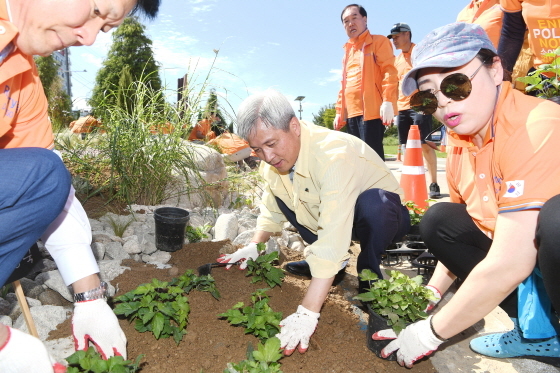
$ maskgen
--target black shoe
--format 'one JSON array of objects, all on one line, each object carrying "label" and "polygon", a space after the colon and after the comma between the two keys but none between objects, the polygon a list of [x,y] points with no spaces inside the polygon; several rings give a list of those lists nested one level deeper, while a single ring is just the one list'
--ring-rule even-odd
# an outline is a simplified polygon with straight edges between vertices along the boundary
[{"label": "black shoe", "polygon": [[305,260],[300,261],[292,262],[286,264],[284,268],[288,272],[295,275],[300,276],[311,278],[312,277],[309,265]]},{"label": "black shoe", "polygon": [[436,183],[431,183],[429,187],[429,198],[433,199],[437,199],[442,198],[440,191],[439,185]]}]

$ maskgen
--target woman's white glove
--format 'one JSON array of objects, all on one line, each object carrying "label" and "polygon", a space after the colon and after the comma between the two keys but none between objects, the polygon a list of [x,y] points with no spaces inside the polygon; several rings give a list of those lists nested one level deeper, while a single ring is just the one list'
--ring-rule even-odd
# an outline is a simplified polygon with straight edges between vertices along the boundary
[{"label": "woman's white glove", "polygon": [[440,301],[442,297],[442,296],[439,290],[435,287],[431,285],[426,285],[425,288],[430,290],[432,292],[435,299],[434,300],[430,300],[424,312],[430,312]]},{"label": "woman's white glove", "polygon": [[[242,270],[246,269],[247,265],[247,259],[252,259],[253,260],[259,256],[257,247],[257,243],[253,242],[231,254],[223,254],[216,260],[221,263],[232,263],[241,262],[238,269]],[[228,265],[225,269],[230,269],[233,265]]]},{"label": "woman's white glove", "polygon": [[308,347],[310,338],[314,332],[316,328],[320,314],[311,311],[299,304],[297,311],[280,322],[280,332],[275,336],[280,339],[281,344],[281,348],[284,348],[284,354],[288,356],[292,354],[297,346],[299,353],[305,353]]},{"label": "woman's white glove", "polygon": [[87,350],[89,340],[93,343],[104,359],[117,355],[121,356],[126,360],[127,355],[126,350],[127,339],[119,324],[117,317],[104,299],[92,300],[74,303],[74,314],[72,320],[72,327],[75,346],[76,350]]},{"label": "woman's white glove", "polygon": [[0,325],[0,327],[6,327],[8,330],[8,338],[5,344],[0,347],[0,371],[4,373],[59,373],[66,372],[66,367],[54,361],[47,351],[43,343],[38,339],[24,332],[6,326]]},{"label": "woman's white glove", "polygon": [[412,368],[413,364],[420,359],[433,353],[445,341],[438,338],[432,330],[431,323],[432,315],[429,318],[412,324],[407,327],[397,336],[392,329],[387,329],[377,332],[372,335],[372,339],[379,340],[395,339],[385,347],[381,352],[381,357],[386,358],[396,351],[397,361],[400,365],[408,368]]},{"label": "woman's white glove", "polygon": [[380,110],[380,114],[383,124],[387,126],[390,125],[393,119],[394,115],[394,110],[393,106],[391,102],[383,102],[381,105]]}]

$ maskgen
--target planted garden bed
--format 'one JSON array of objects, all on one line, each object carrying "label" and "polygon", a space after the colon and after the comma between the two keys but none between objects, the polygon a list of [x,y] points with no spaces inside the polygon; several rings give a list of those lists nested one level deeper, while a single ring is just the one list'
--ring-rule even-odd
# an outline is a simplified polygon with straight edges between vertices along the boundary
[{"label": "planted garden bed", "polygon": [[[128,339],[128,358],[133,360],[139,355],[144,354],[141,373],[212,373],[223,372],[228,363],[237,363],[246,359],[247,345],[252,344],[256,350],[259,339],[245,333],[245,328],[232,326],[227,320],[217,316],[235,306],[239,302],[251,305],[251,294],[257,290],[268,286],[263,282],[251,284],[251,277],[245,277],[246,272],[234,267],[229,271],[222,268],[213,268],[212,273],[221,297],[218,301],[208,292],[191,291],[187,296],[190,308],[186,333],[178,345],[173,338],[156,340],[151,332],[139,333],[133,325],[123,318],[120,323]],[[358,321],[341,287],[332,287],[332,293],[323,308],[317,330],[311,339],[309,349],[304,355],[296,352],[291,356],[279,360],[283,373],[300,372],[355,372],[402,372],[406,370],[395,363],[377,358],[366,346],[365,330],[361,330]],[[196,270],[198,266],[215,261],[222,243],[203,242],[184,246],[182,250],[172,253],[172,269],[161,269],[129,260],[122,263],[131,268],[112,281],[120,295],[135,289],[138,285],[151,282],[153,278],[163,281],[169,281],[181,275],[188,269]],[[269,304],[274,312],[282,312],[284,318],[296,311],[309,281],[286,275],[281,287],[277,286],[266,292],[270,299]],[[71,334],[69,319],[50,334],[50,338],[66,337]],[[428,360],[415,365],[411,372],[435,372]]]}]

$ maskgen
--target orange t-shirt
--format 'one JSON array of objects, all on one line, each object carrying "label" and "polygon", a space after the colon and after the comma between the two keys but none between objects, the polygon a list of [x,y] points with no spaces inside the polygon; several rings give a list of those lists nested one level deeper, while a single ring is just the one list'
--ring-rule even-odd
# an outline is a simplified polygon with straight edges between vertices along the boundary
[{"label": "orange t-shirt", "polygon": [[225,132],[208,142],[208,144],[213,144],[217,145],[224,154],[233,154],[241,150],[250,147],[247,141],[237,135],[227,132]]},{"label": "orange t-shirt", "polygon": [[497,49],[501,33],[503,13],[499,4],[499,0],[479,0],[481,1],[472,0],[459,14],[456,21],[459,22],[463,22],[480,25],[485,30],[494,46],[495,46]]},{"label": "orange t-shirt", "polygon": [[363,32],[358,38],[350,39],[349,42],[352,46],[349,50],[346,65],[346,88],[344,93],[347,106],[348,118],[350,118],[363,115],[362,86],[362,82],[361,59],[362,55],[361,50],[363,46],[367,33]]},{"label": "orange t-shirt", "polygon": [[526,95],[512,88],[510,84],[502,84],[500,96],[495,110],[494,127],[494,137],[490,127],[482,148],[476,147],[468,136],[460,136],[449,130],[449,139],[452,146],[447,159],[447,178],[452,202],[467,204],[467,211],[479,228],[489,236],[493,234],[497,214],[530,209],[540,209],[547,200],[560,193],[560,158],[555,156],[560,140],[560,105],[549,101]]},{"label": "orange t-shirt", "polygon": [[197,137],[197,131],[201,132],[203,137],[214,138],[215,138],[215,135],[213,131],[211,131],[211,126],[213,122],[213,120],[209,119],[203,119],[197,123],[192,130],[188,138],[189,141],[200,140],[204,140]]},{"label": "orange t-shirt", "polygon": [[[54,147],[54,140],[52,129],[47,110],[48,106],[46,97],[32,56],[25,55],[16,49],[6,57],[0,67],[0,148],[39,147],[50,149]],[[0,40],[0,50],[4,49],[13,41],[18,31],[14,25],[7,20],[8,17],[4,2],[0,2],[0,25],[5,31]]]},{"label": "orange t-shirt", "polygon": [[521,12],[529,31],[528,35],[530,44],[534,57],[534,62],[535,66],[542,64],[551,62],[552,58],[544,57],[544,54],[552,52],[560,46],[560,2],[551,0],[500,0],[500,4],[504,12]]},{"label": "orange t-shirt", "polygon": [[398,105],[398,111],[406,110],[410,109],[410,97],[412,94],[409,96],[404,95],[402,91],[402,85],[404,76],[412,69],[411,58],[411,53],[416,44],[412,43],[410,48],[408,52],[402,52],[396,57],[395,62],[395,66],[397,70],[398,74],[399,85],[397,107]]}]

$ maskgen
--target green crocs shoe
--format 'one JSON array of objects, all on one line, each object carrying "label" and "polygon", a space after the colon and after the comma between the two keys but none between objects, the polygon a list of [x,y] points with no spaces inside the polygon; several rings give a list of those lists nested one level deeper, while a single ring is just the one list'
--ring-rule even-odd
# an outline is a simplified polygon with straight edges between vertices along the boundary
[{"label": "green crocs shoe", "polygon": [[491,357],[498,358],[523,358],[536,360],[556,367],[560,367],[560,342],[558,336],[547,339],[526,339],[522,337],[517,321],[514,319],[515,328],[508,332],[485,335],[471,340],[470,344],[470,348],[477,353]]}]

